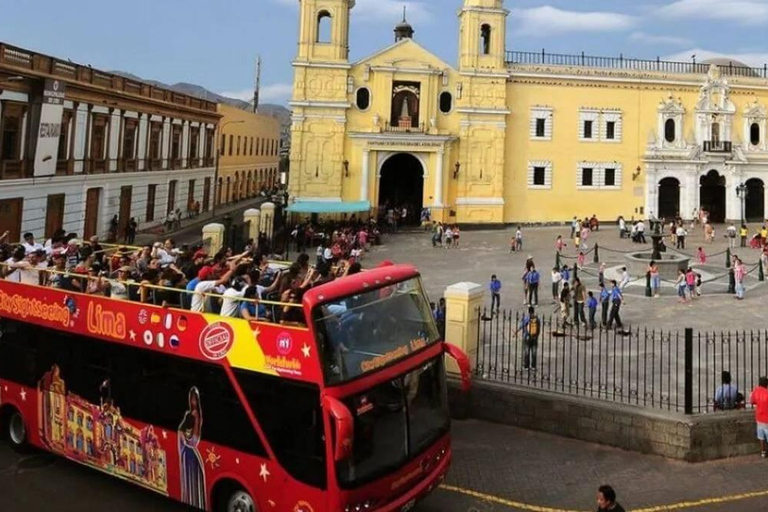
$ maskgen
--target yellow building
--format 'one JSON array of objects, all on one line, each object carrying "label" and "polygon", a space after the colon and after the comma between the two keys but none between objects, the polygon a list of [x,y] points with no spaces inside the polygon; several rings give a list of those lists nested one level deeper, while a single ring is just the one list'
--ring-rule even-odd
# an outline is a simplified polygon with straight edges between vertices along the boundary
[{"label": "yellow building", "polygon": [[657,216],[690,218],[702,208],[715,220],[739,220],[743,211],[748,219],[763,220],[766,208],[763,186],[768,176],[768,147],[767,138],[768,72],[726,60],[685,63],[506,51],[506,11],[501,0],[464,0],[458,15],[459,58],[457,68],[438,59],[413,40],[414,29],[404,20],[395,29],[395,44],[353,64],[348,58],[349,15],[355,0],[301,0],[298,54],[294,62],[293,120],[289,191],[293,201],[310,210],[345,211],[403,206],[414,212],[428,206],[434,219],[465,224],[568,221],[571,217],[596,215],[603,220]]},{"label": "yellow building", "polygon": [[271,188],[278,181],[280,130],[279,119],[219,103],[218,111],[222,116],[219,127],[219,163],[216,198],[219,205],[229,203],[256,196],[263,187]]}]

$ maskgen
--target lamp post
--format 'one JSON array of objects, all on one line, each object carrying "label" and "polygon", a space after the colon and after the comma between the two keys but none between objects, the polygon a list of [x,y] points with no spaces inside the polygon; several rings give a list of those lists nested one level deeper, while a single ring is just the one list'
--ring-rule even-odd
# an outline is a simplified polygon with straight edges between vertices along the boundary
[{"label": "lamp post", "polygon": [[740,205],[741,225],[743,225],[745,221],[745,201],[747,193],[748,188],[745,183],[741,183],[736,186],[736,190],[737,196],[740,200]]},{"label": "lamp post", "polygon": [[[214,219],[216,215],[216,206],[217,208],[220,193],[218,181],[219,177],[220,161],[221,156],[224,154],[224,149],[223,144],[217,148],[217,155],[214,176],[214,191],[213,206],[211,212],[211,218]],[[225,127],[231,124],[243,124],[245,120],[239,120],[237,121],[228,121],[223,124],[220,129],[220,135],[223,135],[223,131]],[[217,141],[214,141],[215,144]]]}]

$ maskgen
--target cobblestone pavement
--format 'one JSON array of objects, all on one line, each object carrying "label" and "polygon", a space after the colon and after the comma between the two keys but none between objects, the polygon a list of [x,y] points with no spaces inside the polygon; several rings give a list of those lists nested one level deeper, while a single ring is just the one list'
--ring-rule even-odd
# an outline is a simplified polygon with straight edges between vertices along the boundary
[{"label": "cobblestone pavement", "polygon": [[[617,489],[619,500],[628,510],[647,512],[654,510],[687,510],[709,512],[754,512],[768,509],[768,462],[756,456],[692,465],[518,429],[475,421],[454,422],[454,462],[445,485],[416,507],[414,512],[439,512],[584,511],[595,510],[594,491],[602,483],[609,483]],[[132,485],[45,453],[34,452],[21,456],[11,451],[6,444],[0,444],[0,509],[4,512],[34,512],[48,510],[53,502],[59,512],[102,511],[119,512],[137,510],[148,512],[165,512],[188,510],[175,503]]]},{"label": "cobblestone pavement", "polygon": [[[541,314],[551,310],[550,273],[555,261],[555,240],[557,235],[570,236],[570,226],[523,228],[524,248],[523,252],[509,253],[509,241],[515,230],[462,231],[459,249],[433,249],[430,233],[411,232],[386,236],[384,245],[373,248],[363,263],[369,267],[387,259],[399,263],[412,263],[421,270],[431,300],[436,300],[449,285],[463,281],[470,281],[486,286],[492,273],[496,273],[503,283],[502,307],[523,311],[523,288],[521,278],[527,256],[532,255],[542,276],[540,291]],[[669,290],[660,298],[644,298],[645,282],[641,275],[631,277],[641,279],[628,287],[621,315],[625,324],[668,329],[677,329],[688,326],[698,329],[742,329],[759,328],[765,324],[763,303],[768,292],[768,287],[757,281],[756,269],[750,278],[746,301],[740,302],[724,292],[726,279],[703,285],[704,297],[691,304],[679,305]],[[607,267],[623,264],[624,255],[607,250],[627,251],[649,249],[651,244],[639,245],[618,237],[618,229],[614,226],[604,226],[600,231],[591,234],[588,242],[590,249],[597,241],[601,259],[608,261]],[[707,254],[713,255],[727,249],[727,241],[724,237],[725,226],[717,226],[715,241],[709,245],[704,243],[702,229],[697,229],[688,236],[686,253],[693,255],[699,246],[703,246]],[[725,254],[710,257],[704,270],[711,275],[726,275]],[[735,251],[747,265],[758,263],[759,250],[738,247]],[[597,279],[582,275],[590,290],[597,290]],[[570,240],[564,255],[572,258],[576,256]],[[591,253],[586,261],[593,267]],[[565,262],[572,266],[574,259],[566,259]],[[755,232],[755,226],[750,226],[750,233]],[[488,295],[486,305],[491,303]]]}]

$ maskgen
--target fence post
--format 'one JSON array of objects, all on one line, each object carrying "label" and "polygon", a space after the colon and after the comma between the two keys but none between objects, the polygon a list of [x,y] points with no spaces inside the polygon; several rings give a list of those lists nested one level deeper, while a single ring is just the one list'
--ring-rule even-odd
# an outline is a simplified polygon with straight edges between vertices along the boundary
[{"label": "fence post", "polygon": [[726,253],[726,261],[725,268],[731,268],[731,261],[732,257],[731,256],[731,252],[730,247],[728,247]]},{"label": "fence post", "polygon": [[726,292],[730,294],[734,294],[736,293],[735,288],[735,276],[734,269],[730,267],[729,272],[729,279],[728,292]]},{"label": "fence post", "polygon": [[759,261],[759,265],[758,278],[760,282],[764,282],[765,280],[765,276],[762,256]]},{"label": "fence post", "polygon": [[593,263],[595,263],[596,264],[600,262],[599,257],[599,246],[596,242],[595,245],[594,250]]},{"label": "fence post", "polygon": [[261,224],[261,212],[257,209],[247,209],[243,214],[244,222],[249,222],[249,231],[248,238],[253,239],[255,244],[258,244],[258,241]]},{"label": "fence post", "polygon": [[[471,369],[475,371],[478,348],[478,332],[479,318],[478,311],[483,302],[484,286],[469,282],[462,282],[447,287],[444,293],[446,301],[446,317],[445,321],[446,327],[445,340],[457,346],[465,352],[470,360]],[[447,372],[458,376],[459,370],[452,358],[447,360]]]},{"label": "fence post", "polygon": [[224,225],[216,223],[211,223],[203,226],[203,239],[210,239],[210,246],[209,248],[210,254],[215,254],[222,248],[226,234]]},{"label": "fence post", "polygon": [[687,416],[693,414],[693,328],[685,328],[685,359],[684,363],[685,369],[684,392],[684,412]]}]

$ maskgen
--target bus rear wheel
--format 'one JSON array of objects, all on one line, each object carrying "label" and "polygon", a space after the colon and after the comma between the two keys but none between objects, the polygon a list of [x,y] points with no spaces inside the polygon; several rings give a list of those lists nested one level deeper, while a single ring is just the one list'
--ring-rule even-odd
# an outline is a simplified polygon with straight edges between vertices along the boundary
[{"label": "bus rear wheel", "polygon": [[15,450],[22,451],[28,446],[27,441],[27,428],[21,413],[13,407],[4,410],[0,416],[1,423],[4,425],[5,434],[11,445]]},{"label": "bus rear wheel", "polygon": [[220,493],[221,498],[217,504],[216,512],[257,512],[257,508],[253,499],[249,493],[241,487],[236,485],[232,485]]}]

